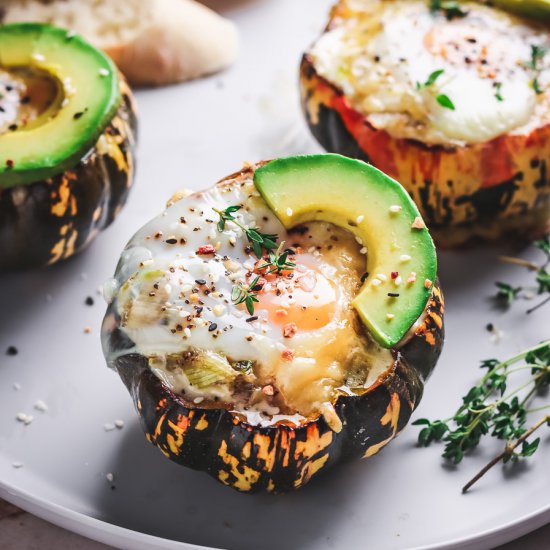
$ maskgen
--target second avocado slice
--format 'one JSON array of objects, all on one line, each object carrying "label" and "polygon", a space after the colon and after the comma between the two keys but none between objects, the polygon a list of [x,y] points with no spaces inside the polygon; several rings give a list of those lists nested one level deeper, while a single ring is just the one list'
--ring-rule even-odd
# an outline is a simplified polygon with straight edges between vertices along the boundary
[{"label": "second avocado slice", "polygon": [[422,314],[430,297],[437,270],[437,259],[434,245],[415,204],[401,185],[377,169],[363,162],[338,155],[326,154],[284,158],[269,162],[255,171],[255,185],[269,206],[286,228],[316,220],[329,222],[354,232],[367,256],[366,273],[363,286],[352,303],[372,336],[381,346],[390,348],[398,344],[415,322]]}]

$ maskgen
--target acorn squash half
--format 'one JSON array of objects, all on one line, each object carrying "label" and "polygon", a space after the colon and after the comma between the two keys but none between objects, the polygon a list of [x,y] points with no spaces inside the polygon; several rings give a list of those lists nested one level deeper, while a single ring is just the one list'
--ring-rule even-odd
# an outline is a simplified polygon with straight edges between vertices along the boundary
[{"label": "acorn squash half", "polygon": [[125,81],[109,58],[77,36],[59,28],[38,24],[16,24],[0,26],[0,270],[46,266],[71,257],[88,245],[98,233],[112,222],[125,202],[134,179],[134,154],[137,126],[136,109],[132,94]]},{"label": "acorn squash half", "polygon": [[[246,493],[265,491],[279,493],[297,489],[333,466],[354,459],[369,457],[377,453],[402,431],[422,397],[424,384],[434,368],[442,349],[444,334],[443,318],[444,306],[439,283],[427,285],[423,279],[418,283],[431,290],[424,301],[424,311],[400,341],[384,351],[384,362],[373,379],[359,392],[336,393],[332,405],[333,417],[318,413],[290,422],[284,418],[264,424],[253,421],[230,404],[198,398],[186,388],[183,393],[173,387],[172,369],[157,369],[159,354],[176,352],[175,346],[191,350],[195,330],[210,341],[213,350],[220,349],[235,330],[243,329],[248,341],[247,323],[260,323],[261,310],[245,321],[243,317],[228,320],[213,316],[212,294],[218,293],[223,309],[231,307],[224,284],[200,269],[208,261],[227,266],[226,277],[235,272],[224,249],[215,241],[228,237],[213,230],[217,221],[210,212],[221,200],[233,201],[232,190],[236,189],[251,201],[257,201],[251,181],[258,166],[271,167],[269,162],[246,168],[224,179],[210,190],[192,196],[207,196],[200,202],[188,202],[184,193],[170,200],[167,211],[141,229],[123,252],[115,277],[105,288],[109,305],[102,331],[104,353],[109,365],[116,370],[129,390],[148,440],[167,457],[178,464],[206,472],[225,485]],[[254,206],[243,205],[244,217],[254,211],[262,222],[269,225],[266,204]],[[299,182],[301,169],[296,157],[272,165],[287,167]],[[213,245],[198,248],[196,255],[194,239],[207,238]],[[389,246],[388,233],[381,227],[380,247]],[[240,351],[235,340],[231,341],[229,354],[238,355]],[[241,251],[241,243],[230,240],[229,250]],[[198,226],[193,216],[201,216],[206,227]],[[293,346],[293,339],[280,339],[287,346]],[[304,235],[305,224],[298,227],[297,235]],[[318,162],[313,155],[302,164]],[[147,286],[139,290],[139,279]],[[199,272],[203,278],[193,281]]]},{"label": "acorn squash half", "polygon": [[[550,35],[546,26],[473,2],[460,3],[462,15],[455,17],[443,11],[429,13],[429,3],[422,0],[404,1],[341,0],[333,9],[323,35],[302,58],[300,80],[303,111],[314,137],[327,150],[369,162],[397,180],[407,189],[417,204],[437,244],[444,247],[458,246],[473,240],[500,240],[508,236],[530,238],[547,230],[550,216],[550,90],[549,82],[550,66]],[[411,38],[415,24],[394,32],[398,36],[386,38],[391,47],[393,39],[402,44],[400,56],[390,47],[385,51],[376,37],[381,27],[390,28],[383,22],[384,12],[410,10],[403,19],[426,21],[426,34],[415,43]],[[320,42],[325,39],[327,52],[341,51],[342,42],[337,32],[354,22],[360,22],[357,28],[364,30],[363,37],[354,42],[361,54],[343,53],[345,67],[324,58],[321,66],[314,53]],[[485,84],[485,105],[472,85],[453,73],[453,64],[465,72],[468,67],[482,75],[480,87]],[[457,139],[425,134],[432,117],[447,120],[446,129],[468,128],[464,134],[450,132]],[[515,66],[518,72],[509,79],[498,71],[502,59]],[[364,90],[357,94],[350,73],[356,70],[366,82]],[[515,43],[507,43],[508,29],[514,29],[523,49],[516,51]],[[475,130],[482,127],[490,130],[478,137]],[[474,36],[471,32],[470,21],[479,26]],[[434,56],[425,63],[427,49]],[[334,31],[332,43],[325,38]],[[425,105],[430,106],[426,120]],[[392,116],[395,123],[386,124]],[[420,60],[415,66],[411,58]],[[499,35],[497,28],[506,29]]]}]

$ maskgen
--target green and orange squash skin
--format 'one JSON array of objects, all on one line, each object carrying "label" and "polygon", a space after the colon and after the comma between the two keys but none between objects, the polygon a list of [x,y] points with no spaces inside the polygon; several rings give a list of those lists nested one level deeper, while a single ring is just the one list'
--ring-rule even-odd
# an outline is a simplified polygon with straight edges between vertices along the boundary
[{"label": "green and orange squash skin", "polygon": [[[443,314],[444,304],[440,289],[436,283],[422,322],[402,347],[393,350],[393,363],[364,394],[355,396],[340,395],[334,405],[344,427],[339,434],[331,430],[322,417],[314,418],[299,426],[285,424],[263,427],[248,424],[238,414],[224,408],[207,408],[188,402],[170,390],[151,370],[146,357],[133,352],[115,359],[115,367],[131,394],[147,438],[154,445],[167,457],[178,464],[206,472],[223,484],[245,493],[267,492],[282,493],[300,488],[314,478],[338,464],[376,454],[403,430],[422,396],[424,384],[431,373],[441,352],[444,338]],[[112,339],[110,348],[132,349],[133,343],[116,327],[107,338]],[[116,319],[106,318],[106,326],[118,326]]]},{"label": "green and orange squash skin", "polygon": [[99,232],[111,224],[125,203],[134,180],[135,164],[134,154],[137,136],[136,106],[131,91],[124,79],[120,74],[121,101],[117,111],[95,144],[74,167],[47,179],[0,190],[0,271],[40,267],[57,263],[78,253],[89,245]]},{"label": "green and orange squash skin", "polygon": [[[374,127],[366,116],[355,109],[340,89],[317,73],[312,57],[306,53],[301,61],[300,78],[302,107],[312,133],[319,143],[328,151],[369,162],[401,183],[416,202],[436,244],[444,248],[459,246],[474,240],[496,241],[508,236],[531,238],[545,232],[549,228],[550,212],[550,125],[540,126],[528,134],[515,135],[505,134],[487,142],[464,146],[449,146],[431,145],[410,139],[396,138],[384,130]],[[339,14],[335,8],[332,18]]]}]

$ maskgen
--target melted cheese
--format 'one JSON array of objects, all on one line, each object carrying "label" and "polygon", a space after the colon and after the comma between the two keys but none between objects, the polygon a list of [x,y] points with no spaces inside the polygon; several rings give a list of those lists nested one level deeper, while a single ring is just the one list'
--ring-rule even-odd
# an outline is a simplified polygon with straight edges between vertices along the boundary
[{"label": "melted cheese", "polygon": [[[349,16],[336,19],[330,31],[324,34],[310,51],[319,74],[340,87],[356,109],[368,116],[373,126],[387,130],[393,137],[417,139],[429,144],[459,144],[483,142],[509,132],[520,132],[532,127],[550,122],[550,93],[546,84],[550,81],[550,54],[539,60],[537,72],[529,67],[533,46],[550,46],[549,32],[513,16],[472,2],[460,3],[468,15],[447,20],[443,14],[431,14],[428,3],[422,0],[348,0]],[[444,94],[455,106],[454,110],[442,106],[437,99]],[[424,86],[432,72],[445,71],[431,86]],[[533,83],[535,76],[544,90],[542,94],[535,94]]]}]

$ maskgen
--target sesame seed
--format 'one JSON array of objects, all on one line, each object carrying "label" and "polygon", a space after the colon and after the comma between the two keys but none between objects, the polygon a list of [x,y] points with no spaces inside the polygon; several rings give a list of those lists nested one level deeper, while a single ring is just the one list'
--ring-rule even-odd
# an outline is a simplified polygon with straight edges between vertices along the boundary
[{"label": "sesame seed", "polygon": [[426,227],[423,221],[420,217],[416,217],[414,221],[411,226],[412,229],[423,229]]},{"label": "sesame seed", "polygon": [[412,259],[410,255],[404,254],[400,256],[400,261],[404,263],[410,261]]},{"label": "sesame seed", "polygon": [[402,277],[400,276],[399,276],[394,280],[394,284],[397,286],[401,285],[402,281]]},{"label": "sesame seed", "polygon": [[371,281],[371,283],[373,286],[377,286],[381,284],[381,281],[379,279],[375,278]]},{"label": "sesame seed", "polygon": [[20,422],[22,423],[26,426],[30,424],[34,419],[35,418],[31,415],[26,414],[26,413],[21,412],[16,415],[16,419]]},{"label": "sesame seed", "polygon": [[103,427],[104,429],[104,431],[108,432],[112,431],[116,429],[116,426],[112,423],[105,423]]},{"label": "sesame seed", "polygon": [[375,276],[381,281],[387,281],[387,276],[384,274],[380,273]]},{"label": "sesame seed", "polygon": [[293,211],[290,207],[286,209],[286,212],[287,216],[291,217],[293,215]]},{"label": "sesame seed", "polygon": [[109,72],[106,68],[100,68],[99,71],[98,70],[100,76],[104,77],[109,76],[110,73]]},{"label": "sesame seed", "polygon": [[107,473],[105,477],[106,477],[107,481],[109,481],[111,484],[114,480],[114,474],[112,473]]},{"label": "sesame seed", "polygon": [[359,245],[363,245],[363,242],[361,238],[357,236],[355,236],[355,239]]},{"label": "sesame seed", "polygon": [[358,224],[362,223],[362,222],[364,219],[364,215],[361,215],[356,218],[356,223]]},{"label": "sesame seed", "polygon": [[196,397],[194,400],[195,405],[196,404],[200,404],[203,400],[204,402],[204,397]]},{"label": "sesame seed", "polygon": [[21,462],[12,462],[12,467],[16,469],[19,469],[23,467],[25,465]]},{"label": "sesame seed", "polygon": [[368,248],[364,247],[360,249],[360,253],[362,254],[366,254],[367,253],[367,249]]},{"label": "sesame seed", "polygon": [[117,429],[123,429],[125,424],[124,421],[119,419],[120,420],[115,420],[114,424]]},{"label": "sesame seed", "polygon": [[222,316],[225,312],[226,307],[218,303],[213,309],[213,313],[217,316]]},{"label": "sesame seed", "polygon": [[44,55],[43,55],[39,53],[35,53],[31,56],[33,60],[38,61],[44,61],[45,59]]},{"label": "sesame seed", "polygon": [[34,404],[34,408],[39,411],[42,412],[46,412],[48,411],[48,407],[44,401],[43,400],[39,400]]},{"label": "sesame seed", "polygon": [[185,327],[183,332],[185,337],[188,338],[192,337],[191,336],[191,330],[187,327]]},{"label": "sesame seed", "polygon": [[390,313],[389,312],[386,316],[387,320],[391,320],[395,318],[395,315]]},{"label": "sesame seed", "polygon": [[389,207],[389,211],[392,213],[398,213],[402,210],[402,206],[398,205],[392,205]]}]

